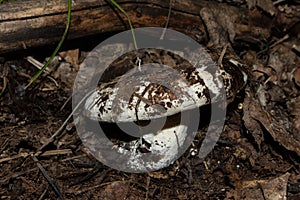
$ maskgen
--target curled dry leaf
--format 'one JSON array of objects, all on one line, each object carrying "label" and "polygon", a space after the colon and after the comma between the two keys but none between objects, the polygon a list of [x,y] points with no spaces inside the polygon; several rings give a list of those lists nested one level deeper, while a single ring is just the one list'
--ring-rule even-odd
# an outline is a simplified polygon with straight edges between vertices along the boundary
[{"label": "curled dry leaf", "polygon": [[[243,109],[244,113],[243,119],[245,123],[245,126],[249,131],[255,140],[260,150],[261,143],[264,141],[264,136],[259,122],[253,118],[252,113],[253,112],[252,109],[256,110],[256,107],[260,107],[261,105],[257,102],[253,102],[253,98],[249,97],[251,96],[246,96],[244,103]],[[258,110],[257,112],[259,112]]]},{"label": "curled dry leaf", "polygon": [[235,31],[236,33],[234,22],[238,17],[234,11],[235,10],[229,9],[228,8],[227,12],[223,12],[223,10],[219,8],[208,6],[203,8],[202,8],[200,12],[200,15],[203,21],[204,21],[208,31],[210,39],[210,44],[208,45],[215,46],[224,46],[229,43],[227,42],[233,41],[236,34]]},{"label": "curled dry leaf", "polygon": [[276,200],[280,200],[287,199],[287,186],[290,175],[289,173],[285,173],[285,174],[270,180],[256,180],[258,179],[244,181],[242,184],[242,188],[236,196],[237,199],[244,199],[245,197],[248,199],[257,199]]},{"label": "curled dry leaf", "polygon": [[59,53],[59,57],[60,55],[64,60],[72,65],[76,72],[79,68],[78,65],[79,49],[73,49],[75,50],[70,50],[62,52]]},{"label": "curled dry leaf", "polygon": [[248,129],[255,139],[259,145],[263,140],[263,127],[271,135],[274,140],[280,144],[285,148],[296,153],[300,156],[300,138],[298,134],[292,133],[286,130],[284,126],[278,121],[277,121],[275,117],[271,117],[271,114],[264,110],[262,108],[256,100],[252,96],[247,96],[244,105],[244,114],[245,112],[244,119],[246,128]]},{"label": "curled dry leaf", "polygon": [[264,11],[268,13],[272,16],[276,14],[277,11],[272,1],[270,0],[257,0],[256,5],[257,3],[257,6],[264,10]]},{"label": "curled dry leaf", "polygon": [[288,180],[290,175],[291,174],[287,173],[283,175],[267,182],[264,182],[261,184],[264,195],[264,198],[268,200],[279,200],[286,199],[287,197],[287,188]]},{"label": "curled dry leaf", "polygon": [[292,100],[287,103],[287,105],[288,109],[293,118],[293,123],[295,128],[299,131],[300,131],[300,96],[299,96],[296,98],[290,99]]},{"label": "curled dry leaf", "polygon": [[293,73],[293,78],[295,83],[299,88],[300,86],[300,67],[298,67],[298,69],[297,67]]}]

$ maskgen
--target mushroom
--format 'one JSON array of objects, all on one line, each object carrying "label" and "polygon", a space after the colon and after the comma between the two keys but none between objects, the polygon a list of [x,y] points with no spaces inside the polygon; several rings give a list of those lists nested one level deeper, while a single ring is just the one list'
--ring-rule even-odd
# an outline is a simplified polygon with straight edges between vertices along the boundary
[{"label": "mushroom", "polygon": [[[106,164],[118,163],[118,169],[123,169],[130,172],[153,171],[168,166],[181,156],[191,143],[198,129],[199,113],[198,108],[207,104],[219,102],[227,98],[227,103],[231,101],[235,95],[245,84],[247,77],[240,67],[241,65],[238,61],[231,58],[224,58],[222,64],[213,69],[218,58],[216,54],[204,54],[202,48],[192,53],[187,49],[175,55],[165,50],[149,49],[143,49],[136,52],[132,52],[113,62],[107,70],[111,74],[104,73],[105,81],[100,80],[101,84],[86,100],[84,105],[85,115],[89,120],[111,126],[105,135],[113,140],[113,150],[105,143],[109,141],[102,138],[96,143],[97,137],[86,136],[95,134],[88,131],[82,138],[97,158]],[[139,71],[133,63],[137,54],[144,63]],[[113,126],[119,127],[117,133],[121,128],[124,132],[110,137],[116,130]],[[178,55],[188,55],[188,61]],[[118,72],[126,65],[126,72]],[[190,60],[194,61],[195,65],[190,64]],[[144,123],[147,126],[138,126]],[[161,125],[161,121],[166,122]],[[115,153],[109,152],[114,150]]]}]

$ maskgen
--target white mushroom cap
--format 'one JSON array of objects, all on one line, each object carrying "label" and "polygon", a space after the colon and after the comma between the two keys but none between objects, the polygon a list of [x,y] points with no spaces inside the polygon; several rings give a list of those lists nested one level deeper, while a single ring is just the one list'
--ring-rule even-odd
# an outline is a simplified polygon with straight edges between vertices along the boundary
[{"label": "white mushroom cap", "polygon": [[[207,90],[206,86],[202,86],[200,82],[191,86],[180,80],[179,79],[178,88],[174,88],[185,92],[178,93],[178,97],[170,91],[165,91],[167,88],[158,87],[156,84],[151,86],[149,82],[143,83],[136,91],[136,95],[132,97],[131,102],[126,101],[126,98],[118,97],[119,88],[114,88],[108,87],[94,92],[85,102],[86,114],[90,119],[105,122],[119,123],[120,122],[131,122],[141,120],[150,120],[173,115],[180,112],[196,108],[204,105],[210,102],[205,94],[198,95],[202,91]],[[153,103],[155,97],[158,105],[149,105],[149,102]],[[141,97],[145,98],[147,102],[140,100]],[[163,93],[156,91],[159,89],[164,90]],[[146,87],[147,91],[145,92]]]}]

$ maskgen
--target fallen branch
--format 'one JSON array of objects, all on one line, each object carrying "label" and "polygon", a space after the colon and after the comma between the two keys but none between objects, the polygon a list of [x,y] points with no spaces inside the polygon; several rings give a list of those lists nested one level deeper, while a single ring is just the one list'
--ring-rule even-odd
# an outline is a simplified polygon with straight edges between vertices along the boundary
[{"label": "fallen branch", "polygon": [[[165,27],[168,22],[168,28],[176,30],[191,36],[199,42],[206,42],[209,38],[206,28],[206,21],[202,19],[206,11],[213,11],[213,13],[224,13],[225,9],[232,21],[236,23],[233,28],[235,32],[235,37],[244,36],[248,36],[259,39],[268,39],[269,29],[274,23],[273,21],[267,21],[266,17],[255,11],[216,3],[211,1],[191,0],[180,1],[176,0],[172,1],[172,8],[170,14],[170,2],[162,0],[133,0],[131,1],[121,0],[116,1],[126,12],[131,20],[134,28],[143,27]],[[44,0],[39,1],[33,0],[23,1],[15,0],[0,4],[0,54],[49,44],[56,45],[60,39],[65,29],[67,14],[67,1],[57,0],[50,1]],[[71,24],[67,40],[103,33],[115,32],[129,30],[127,19],[122,13],[105,0],[76,0],[72,5]],[[261,20],[267,22],[260,24],[242,24],[243,21],[254,21]],[[292,23],[293,19],[288,19]],[[278,16],[278,20],[282,19]]]}]

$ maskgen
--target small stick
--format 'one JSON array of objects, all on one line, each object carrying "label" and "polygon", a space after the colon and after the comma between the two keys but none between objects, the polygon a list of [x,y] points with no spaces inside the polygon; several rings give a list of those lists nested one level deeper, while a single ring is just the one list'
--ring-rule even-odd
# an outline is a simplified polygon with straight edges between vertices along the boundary
[{"label": "small stick", "polygon": [[38,200],[43,200],[45,195],[48,190],[48,186],[47,189],[46,187],[43,193],[42,193]]},{"label": "small stick", "polygon": [[167,29],[170,17],[172,5],[172,0],[170,0],[169,5],[169,9],[168,13],[167,20],[166,24],[163,30],[163,32],[160,38],[160,40],[163,40]]},{"label": "small stick", "polygon": [[148,200],[149,198],[149,188],[151,179],[148,175],[146,185],[146,195],[145,199]]},{"label": "small stick", "polygon": [[[41,70],[44,65],[40,62],[31,56],[27,56],[29,57],[26,57],[26,60],[34,66],[39,70]],[[58,86],[58,84],[51,76],[47,76],[48,80],[49,79],[53,82],[54,82],[55,85]],[[50,73],[49,68],[46,68],[45,71],[45,73],[43,74],[48,75]],[[30,79],[32,78],[31,76]]]},{"label": "small stick", "polygon": [[[8,138],[1,144],[0,151],[0,155],[2,153],[8,144],[9,139]],[[0,95],[1,97],[1,93]]]},{"label": "small stick", "polygon": [[64,199],[59,189],[56,184],[55,184],[47,173],[45,169],[43,167],[39,162],[37,158],[33,155],[32,154],[32,159],[33,159],[35,163],[36,161],[37,166],[43,175],[46,179],[49,184],[53,189],[55,193],[56,193],[59,198],[59,199],[63,200]]},{"label": "small stick", "polygon": [[61,112],[65,107],[67,104],[71,99],[73,95],[70,95],[66,101],[65,102],[60,109]]},{"label": "small stick", "polygon": [[[39,151],[34,154],[36,156],[49,156],[65,154],[70,154],[72,153],[71,149],[64,149],[60,150],[51,150],[43,152],[43,153]],[[29,153],[25,152],[22,152],[18,154],[10,157],[5,157],[0,159],[0,163],[5,162],[16,159],[21,158],[25,158],[29,156],[29,155],[33,153],[34,152]]]},{"label": "small stick", "polygon": [[[67,186],[71,187],[75,185],[79,184],[86,181],[90,179],[94,176],[102,169],[103,169],[103,166],[98,163],[97,162],[93,170],[85,176],[79,180],[75,181],[76,182],[72,182]],[[97,182],[102,182],[104,179],[106,175],[110,170],[109,168],[108,170],[102,171],[101,174],[100,180],[97,180]]]},{"label": "small stick", "polygon": [[8,73],[8,67],[4,65],[2,75],[1,73],[0,78],[4,79],[3,80],[3,86],[0,93],[0,96],[3,94],[7,86],[8,82],[8,77],[7,79]]},{"label": "small stick", "polygon": [[222,66],[222,62],[228,46],[228,44],[226,44],[222,51],[220,56],[218,60],[218,66],[222,67],[220,66]]},{"label": "small stick", "polygon": [[193,181],[192,170],[190,165],[189,162],[186,162],[185,164],[187,168],[188,172],[188,184],[191,185]]},{"label": "small stick", "polygon": [[21,158],[21,157],[25,158],[30,154],[28,153],[19,153],[19,154],[9,157],[2,158],[0,159],[0,163],[16,159]]},{"label": "small stick", "polygon": [[56,137],[60,134],[61,134],[63,130],[67,124],[69,120],[73,115],[75,112],[83,102],[91,93],[95,91],[96,90],[91,90],[93,91],[88,92],[82,99],[67,118],[58,130],[49,138],[47,140],[38,150],[39,151],[41,151],[48,145],[52,142],[53,142]]},{"label": "small stick", "polygon": [[272,48],[277,45],[281,43],[289,38],[289,35],[288,34],[286,35],[282,38],[275,42],[274,44],[270,45],[269,49],[270,48]]},{"label": "small stick", "polygon": [[59,149],[55,150],[52,150],[46,151],[39,156],[50,156],[59,155],[68,154],[72,154],[72,150],[70,149]]},{"label": "small stick", "polygon": [[[69,193],[76,194],[74,195],[79,195],[86,192],[97,189],[97,188],[102,187],[113,183],[111,182],[104,182],[106,183],[102,183],[91,187],[88,187],[82,190],[76,191],[74,193],[74,189],[70,190],[72,191],[66,191]],[[116,182],[125,182],[123,181],[113,181]]]}]

